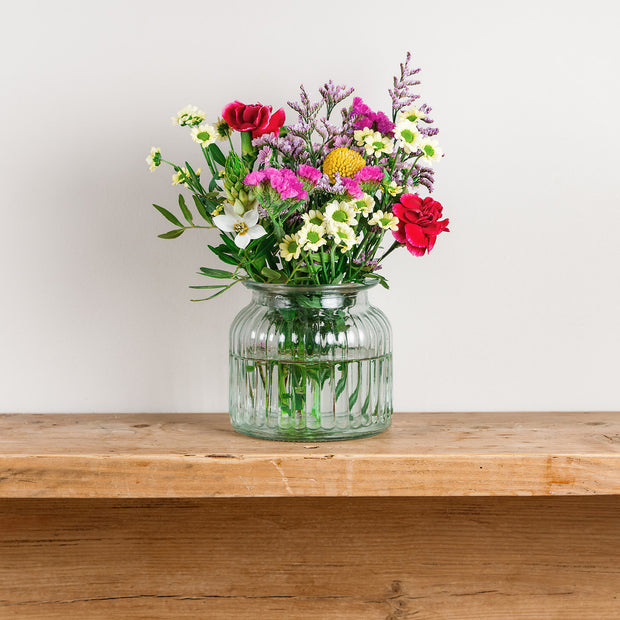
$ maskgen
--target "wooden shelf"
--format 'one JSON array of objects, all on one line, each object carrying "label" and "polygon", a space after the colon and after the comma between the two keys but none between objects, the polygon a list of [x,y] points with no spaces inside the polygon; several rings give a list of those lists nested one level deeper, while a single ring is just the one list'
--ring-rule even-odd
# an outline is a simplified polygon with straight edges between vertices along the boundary
[{"label": "wooden shelf", "polygon": [[568,495],[620,495],[620,412],[574,412],[570,413],[484,413],[396,414],[391,429],[381,435],[361,440],[327,443],[282,443],[247,438],[232,431],[226,414],[0,414],[0,498],[129,498],[407,496]]}]

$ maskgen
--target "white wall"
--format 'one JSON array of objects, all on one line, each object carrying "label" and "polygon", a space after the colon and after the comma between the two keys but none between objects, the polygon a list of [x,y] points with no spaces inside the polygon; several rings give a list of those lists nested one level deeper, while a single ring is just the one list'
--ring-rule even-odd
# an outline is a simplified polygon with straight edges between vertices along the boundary
[{"label": "white wall", "polygon": [[620,184],[618,148],[620,144],[618,10],[615,1],[545,1],[513,3],[477,0],[392,3],[361,1],[268,2],[26,1],[4,3],[0,28],[2,241],[0,245],[0,412],[224,411],[227,407],[227,328],[249,295],[243,289],[202,305],[189,302],[199,265],[218,266],[199,233],[168,242],[155,237],[169,227],[149,204],[176,205],[168,171],[149,173],[143,158],[155,144],[174,160],[200,155],[184,130],[172,126],[169,118],[187,103],[197,104],[213,118],[233,99],[279,105],[296,98],[299,83],[314,89],[329,78],[354,86],[371,106],[389,108],[387,88],[408,48],[422,70],[423,96],[433,107],[446,157],[439,167],[435,198],[443,203],[453,231],[440,237],[431,256],[417,260],[401,250],[384,269],[393,289],[373,295],[392,320],[395,336],[395,409],[413,411],[468,410],[575,410],[620,408]]}]

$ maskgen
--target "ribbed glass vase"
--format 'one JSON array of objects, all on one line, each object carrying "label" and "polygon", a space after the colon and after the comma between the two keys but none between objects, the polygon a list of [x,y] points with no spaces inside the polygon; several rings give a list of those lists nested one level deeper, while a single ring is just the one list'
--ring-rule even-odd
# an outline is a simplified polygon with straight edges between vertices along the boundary
[{"label": "ribbed glass vase", "polygon": [[252,291],[252,301],[234,319],[230,332],[230,372],[229,401],[232,426],[241,433],[262,438],[287,441],[321,441],[351,439],[376,434],[389,427],[392,414],[392,366],[391,329],[385,314],[368,302],[368,290],[372,285],[351,284],[301,287],[247,282],[246,286]]}]

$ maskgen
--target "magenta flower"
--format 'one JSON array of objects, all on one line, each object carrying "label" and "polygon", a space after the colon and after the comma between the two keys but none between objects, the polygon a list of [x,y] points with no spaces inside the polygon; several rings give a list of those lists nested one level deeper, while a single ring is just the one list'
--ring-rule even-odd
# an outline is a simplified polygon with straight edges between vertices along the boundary
[{"label": "magenta flower", "polygon": [[384,176],[384,172],[382,168],[378,166],[365,166],[358,171],[354,176],[354,180],[360,183],[369,182],[373,182],[377,183],[381,181]]},{"label": "magenta flower", "polygon": [[355,119],[353,125],[354,129],[359,129],[370,128],[384,135],[392,136],[395,125],[383,112],[373,112],[359,97],[355,97],[353,101],[351,112],[351,116]]},{"label": "magenta flower", "polygon": [[321,178],[323,173],[318,169],[314,167],[307,165],[303,164],[298,167],[297,171],[297,175],[304,181],[311,183],[313,186],[317,184]]},{"label": "magenta flower", "polygon": [[363,198],[364,194],[360,186],[356,180],[345,177],[341,177],[341,181],[347,192],[352,198],[359,199]]},{"label": "magenta flower", "polygon": [[291,198],[301,200],[308,198],[308,193],[303,187],[302,183],[292,171],[288,169],[265,168],[264,170],[251,172],[244,178],[244,184],[255,186],[262,184],[269,185],[272,189],[276,191],[281,199],[287,199]]}]

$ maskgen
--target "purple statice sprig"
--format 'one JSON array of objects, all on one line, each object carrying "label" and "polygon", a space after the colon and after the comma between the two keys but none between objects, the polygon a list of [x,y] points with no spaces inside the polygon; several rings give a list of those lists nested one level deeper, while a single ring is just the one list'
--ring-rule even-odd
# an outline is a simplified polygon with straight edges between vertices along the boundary
[{"label": "purple statice sprig", "polygon": [[388,91],[392,100],[392,119],[395,120],[398,111],[410,105],[417,100],[420,96],[410,90],[421,83],[414,76],[420,72],[420,68],[413,68],[410,66],[411,58],[411,53],[407,52],[406,58],[405,62],[400,64],[400,77],[393,76],[394,88]]},{"label": "purple statice sprig", "polygon": [[301,121],[311,125],[324,104],[324,101],[311,102],[311,101],[303,85],[300,85],[300,102],[290,101],[286,102],[292,109],[298,113]]},{"label": "purple statice sprig", "polygon": [[343,85],[335,85],[332,80],[330,80],[319,89],[319,92],[324,100],[326,107],[326,119],[329,119],[330,116],[335,107],[354,92],[354,88],[349,88]]}]

